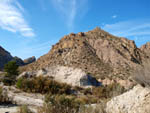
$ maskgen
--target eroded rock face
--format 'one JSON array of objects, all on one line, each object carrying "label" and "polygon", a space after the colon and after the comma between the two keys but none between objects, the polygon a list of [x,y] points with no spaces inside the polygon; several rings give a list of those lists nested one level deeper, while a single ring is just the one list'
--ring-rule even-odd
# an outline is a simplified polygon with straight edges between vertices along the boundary
[{"label": "eroded rock face", "polygon": [[138,85],[136,86],[131,90],[119,96],[115,97],[108,102],[107,105],[106,109],[107,113],[149,113],[150,111],[150,89],[148,88],[143,88],[142,86]]},{"label": "eroded rock face", "polygon": [[121,71],[121,73],[126,72],[136,67],[137,66],[142,64],[142,57],[145,57],[139,48],[138,49],[134,42],[134,41],[129,40],[125,38],[119,37],[114,36],[100,29],[97,28],[92,31],[87,32],[86,35],[87,40],[91,46],[95,49],[96,53],[96,54],[99,58],[100,59],[106,63],[107,63],[113,67],[114,71],[114,73],[119,74]]}]

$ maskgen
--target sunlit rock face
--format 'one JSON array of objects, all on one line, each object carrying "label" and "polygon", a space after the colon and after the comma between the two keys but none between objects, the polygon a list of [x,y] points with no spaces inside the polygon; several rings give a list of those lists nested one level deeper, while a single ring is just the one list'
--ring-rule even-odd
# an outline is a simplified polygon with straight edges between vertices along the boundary
[{"label": "sunlit rock face", "polygon": [[112,99],[107,103],[107,108],[106,106],[107,113],[149,113],[150,111],[150,89],[148,88],[144,88],[139,85],[136,86],[131,90],[119,96],[115,97]]}]

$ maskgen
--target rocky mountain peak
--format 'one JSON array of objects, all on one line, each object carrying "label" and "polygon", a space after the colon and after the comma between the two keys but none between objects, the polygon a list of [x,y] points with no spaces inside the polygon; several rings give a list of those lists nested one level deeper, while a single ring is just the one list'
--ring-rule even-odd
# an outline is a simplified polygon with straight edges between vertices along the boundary
[{"label": "rocky mountain peak", "polygon": [[52,46],[52,49],[45,55],[41,57],[35,62],[29,65],[24,67],[24,70],[39,70],[43,68],[47,68],[53,66],[66,66],[76,68],[78,68],[99,78],[103,76],[120,75],[118,76],[126,75],[124,74],[129,75],[130,70],[131,70],[136,67],[142,65],[143,60],[147,57],[146,56],[144,52],[136,46],[134,41],[121,37],[117,37],[99,28],[95,28],[94,30],[87,32],[81,32],[76,34],[74,33],[70,33],[70,34],[63,37],[59,42]]}]

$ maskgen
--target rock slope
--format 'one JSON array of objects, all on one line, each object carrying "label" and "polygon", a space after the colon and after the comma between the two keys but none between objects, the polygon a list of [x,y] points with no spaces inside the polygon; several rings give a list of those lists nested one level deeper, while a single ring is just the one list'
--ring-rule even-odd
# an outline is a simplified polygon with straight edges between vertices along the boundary
[{"label": "rock slope", "polygon": [[104,31],[99,28],[97,28],[93,30],[88,32],[83,33],[81,32],[77,34],[72,33],[68,35],[63,37],[57,44],[52,46],[52,48],[46,55],[42,56],[35,62],[30,65],[24,67],[22,70],[27,71],[38,70],[49,67],[53,66],[57,66],[57,65],[70,67],[74,68],[78,68],[82,70],[86,73],[89,73],[94,76],[98,78],[111,77],[122,77],[123,79],[128,77],[133,68],[136,68],[137,66],[141,66],[143,62],[147,57],[145,53],[135,45],[134,41],[128,40],[129,39],[114,36]]},{"label": "rock slope", "polygon": [[136,86],[131,90],[119,96],[115,97],[107,103],[107,105],[106,109],[107,113],[149,113],[150,111],[150,89],[148,88],[144,88],[139,85]]}]

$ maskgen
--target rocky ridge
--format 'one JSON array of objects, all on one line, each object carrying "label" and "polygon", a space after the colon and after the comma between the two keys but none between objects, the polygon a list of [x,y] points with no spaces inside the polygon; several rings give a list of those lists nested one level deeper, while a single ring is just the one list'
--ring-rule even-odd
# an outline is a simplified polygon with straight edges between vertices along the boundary
[{"label": "rocky ridge", "polygon": [[34,56],[24,60],[24,62],[22,59],[16,56],[14,58],[10,53],[0,46],[0,67],[1,71],[4,67],[4,65],[8,63],[8,62],[13,60],[17,62],[16,63],[20,66],[22,66],[35,62],[36,60],[36,58]]}]

